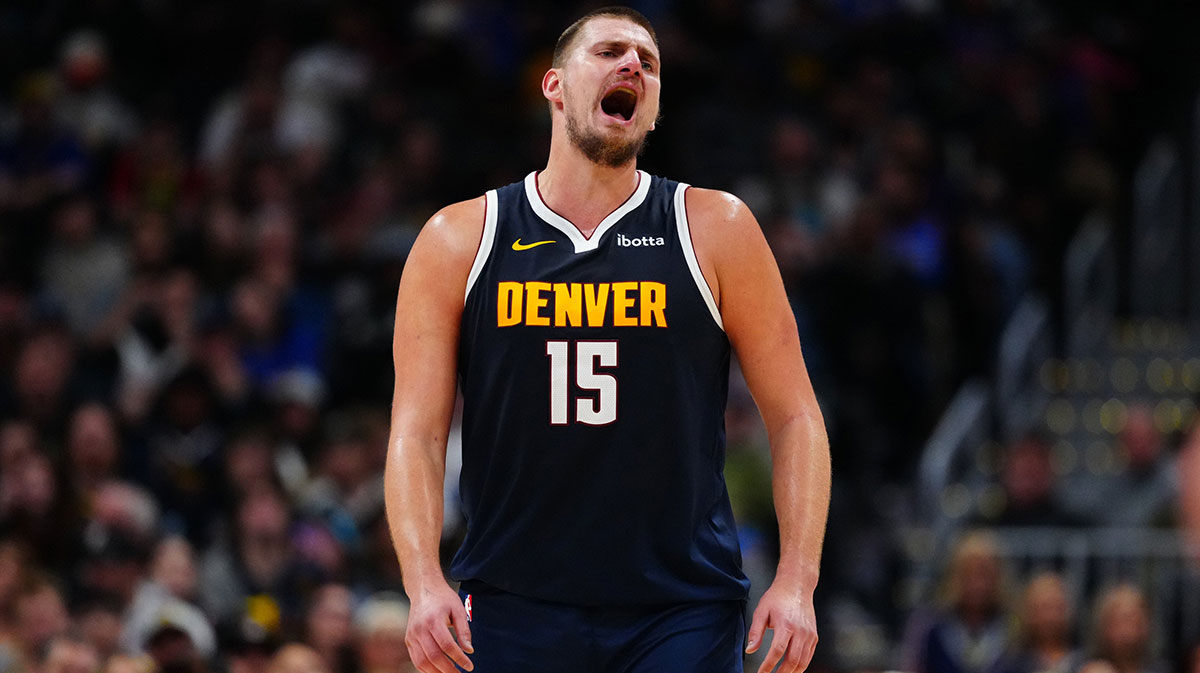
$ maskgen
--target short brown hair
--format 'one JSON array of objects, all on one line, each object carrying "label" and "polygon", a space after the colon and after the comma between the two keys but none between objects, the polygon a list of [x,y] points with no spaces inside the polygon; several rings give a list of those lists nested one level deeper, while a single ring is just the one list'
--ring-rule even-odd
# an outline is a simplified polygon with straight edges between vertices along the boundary
[{"label": "short brown hair", "polygon": [[610,6],[597,9],[585,14],[565,29],[559,37],[554,48],[552,62],[552,67],[561,67],[563,60],[581,29],[592,19],[600,17],[612,17],[626,19],[642,27],[648,32],[657,49],[659,45],[655,31],[651,23],[643,14],[631,8],[622,6]]}]

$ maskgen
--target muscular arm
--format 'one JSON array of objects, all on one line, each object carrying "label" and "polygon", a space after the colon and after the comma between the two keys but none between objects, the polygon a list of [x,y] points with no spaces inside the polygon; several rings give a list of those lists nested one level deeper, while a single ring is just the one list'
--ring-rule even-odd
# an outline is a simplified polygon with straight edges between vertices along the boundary
[{"label": "muscular arm", "polygon": [[385,477],[386,515],[412,609],[406,641],[413,659],[421,671],[455,671],[448,656],[470,670],[464,653],[450,638],[449,627],[453,625],[466,651],[471,651],[465,613],[442,576],[438,553],[441,527],[446,444],[454,406],[458,337],[467,277],[477,248],[484,217],[484,202],[481,198],[444,208],[426,224],[409,255],[398,291],[393,347],[395,382]]},{"label": "muscular arm", "polygon": [[830,454],[824,424],[802,356],[795,320],[786,296],[778,267],[753,215],[738,199],[722,192],[690,188],[686,199],[694,243],[703,273],[717,299],[725,329],[739,359],[745,378],[765,423],[772,452],[774,497],[781,539],[780,561],[775,580],[756,611],[750,633],[750,651],[757,648],[765,627],[776,631],[763,671],[787,654],[782,671],[799,671],[806,667],[816,643],[815,618],[812,613],[812,595],[816,585],[830,494]]}]

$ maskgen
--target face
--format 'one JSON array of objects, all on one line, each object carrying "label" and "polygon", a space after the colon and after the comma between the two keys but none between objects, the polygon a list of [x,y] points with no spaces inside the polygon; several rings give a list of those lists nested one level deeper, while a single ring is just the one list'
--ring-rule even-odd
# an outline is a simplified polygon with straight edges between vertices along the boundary
[{"label": "face", "polygon": [[328,648],[340,647],[351,640],[353,632],[353,617],[352,594],[346,587],[339,585],[328,585],[320,590],[316,600],[308,616],[308,638],[314,646]]},{"label": "face", "polygon": [[971,556],[963,560],[960,569],[960,576],[963,608],[970,610],[987,610],[993,608],[998,593],[999,575],[999,568],[995,559],[981,554]]},{"label": "face", "polygon": [[152,565],[152,578],[172,594],[181,598],[188,599],[196,594],[198,575],[193,551],[190,544],[182,538],[168,538],[161,543],[156,550]]},{"label": "face", "polygon": [[622,166],[635,158],[643,146],[647,135],[653,128],[659,112],[660,79],[658,51],[649,33],[636,23],[623,18],[602,16],[591,20],[579,31],[561,67],[548,72],[543,83],[544,93],[555,107],[562,105],[569,141],[594,163],[612,167]]},{"label": "face", "polygon": [[1043,576],[1031,581],[1025,597],[1025,621],[1030,632],[1041,638],[1059,640],[1066,637],[1070,626],[1070,608],[1065,588],[1060,580],[1053,576]]},{"label": "face", "polygon": [[1100,632],[1105,651],[1112,656],[1120,657],[1137,656],[1144,651],[1150,635],[1149,618],[1141,595],[1132,590],[1123,589],[1116,592],[1102,609]]}]

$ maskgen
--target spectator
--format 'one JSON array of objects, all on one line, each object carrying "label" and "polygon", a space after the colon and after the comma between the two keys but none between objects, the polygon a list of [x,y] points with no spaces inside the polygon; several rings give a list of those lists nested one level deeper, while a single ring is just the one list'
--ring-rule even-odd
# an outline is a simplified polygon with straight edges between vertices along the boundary
[{"label": "spectator", "polygon": [[114,151],[132,140],[138,132],[138,121],[132,110],[120,98],[109,84],[111,61],[104,37],[96,31],[82,30],[69,35],[62,45],[59,60],[61,82],[63,89],[55,106],[58,121],[82,141],[91,153],[103,155]]},{"label": "spectator", "polygon": [[152,558],[150,574],[153,581],[173,597],[193,603],[198,597],[198,572],[194,549],[185,537],[175,536],[163,539],[159,542]]},{"label": "spectator", "polygon": [[353,596],[346,586],[339,584],[326,584],[315,591],[305,619],[305,642],[309,644],[320,657],[324,671],[331,673],[353,673],[355,669],[353,658]]},{"label": "spectator", "polygon": [[108,193],[114,219],[118,222],[130,222],[140,208],[149,208],[165,213],[187,212],[198,207],[194,204],[201,196],[199,179],[184,150],[179,128],[174,119],[153,119],[139,134],[136,139],[117,154],[112,167]]},{"label": "spectator", "polygon": [[267,669],[267,673],[331,673],[332,670],[320,655],[311,647],[298,643],[290,643],[283,646],[273,657]]},{"label": "spectator", "polygon": [[67,632],[70,627],[70,619],[62,593],[50,576],[40,573],[32,573],[25,580],[15,600],[14,618],[17,636],[17,661],[32,662],[38,661],[38,654],[45,651],[51,641]]},{"label": "spectator", "polygon": [[[0,211],[19,217],[36,216],[37,211],[43,210],[55,199],[80,188],[88,179],[89,163],[78,138],[54,120],[55,82],[48,73],[31,73],[21,82],[18,94],[18,118],[15,133],[0,136]],[[24,250],[41,252],[39,238],[34,232],[24,231],[21,239],[29,244]],[[32,222],[17,220],[28,227]]]},{"label": "spectator", "polygon": [[129,278],[130,264],[128,251],[121,240],[102,235],[96,205],[91,199],[80,196],[68,201],[57,209],[53,218],[54,237],[44,258],[41,273],[44,300],[61,311],[68,327],[76,338],[91,340],[107,314],[116,304]]},{"label": "spectator", "polygon": [[408,620],[408,604],[399,594],[385,592],[372,596],[359,607],[355,618],[356,624],[358,659],[360,673],[415,673],[416,669],[410,661],[404,639]]},{"label": "spectator", "polygon": [[1170,669],[1162,662],[1156,659],[1151,649],[1152,627],[1150,612],[1142,591],[1132,584],[1120,584],[1103,592],[1097,602],[1095,624],[1095,655],[1113,666],[1118,673],[1164,673]]},{"label": "spectator", "polygon": [[127,652],[136,652],[147,642],[152,640],[157,630],[164,624],[169,624],[185,633],[192,649],[202,658],[210,660],[216,653],[216,635],[213,627],[206,617],[185,595],[196,593],[196,571],[192,563],[190,547],[184,538],[175,537],[161,541],[154,555],[150,578],[139,582],[127,608],[122,635],[122,644]]},{"label": "spectator", "polygon": [[81,635],[95,650],[100,661],[108,662],[113,656],[119,656],[121,648],[121,635],[124,606],[119,600],[99,596],[86,599],[81,607],[75,611],[75,622]]},{"label": "spectator", "polygon": [[245,612],[254,600],[276,615],[276,620],[299,621],[304,597],[321,582],[320,572],[296,556],[291,539],[293,520],[288,502],[278,492],[266,490],[250,493],[237,508],[235,521],[235,538],[232,547],[215,546],[206,556],[201,567],[201,583],[205,588],[201,598],[207,613],[219,622],[233,619]]},{"label": "spectator", "polygon": [[137,457],[142,472],[138,476],[148,485],[162,507],[173,532],[180,532],[198,544],[205,543],[212,532],[213,516],[219,509],[210,496],[220,484],[221,466],[220,450],[224,440],[220,400],[210,378],[201,367],[194,365],[181,371],[164,389],[158,403],[145,424]]},{"label": "spectator", "polygon": [[966,534],[957,542],[951,555],[943,589],[941,608],[932,618],[917,618],[910,627],[912,659],[908,665],[920,673],[1010,673],[1018,670],[1016,657],[1011,644],[1009,628],[1009,615],[1004,604],[1004,580],[998,544],[988,533],[976,531]]},{"label": "spectator", "polygon": [[68,430],[66,450],[67,458],[67,485],[81,498],[88,502],[102,484],[118,477],[122,462],[122,442],[116,420],[110,409],[100,403],[85,403],[73,412]]},{"label": "spectator", "polygon": [[1021,662],[1016,669],[1027,673],[1075,673],[1083,664],[1083,653],[1073,644],[1074,612],[1062,578],[1055,573],[1043,572],[1033,577],[1027,584],[1023,598],[1021,620]]},{"label": "spectator", "polygon": [[171,621],[166,621],[157,626],[147,636],[142,646],[153,663],[156,671],[160,673],[206,673],[207,667],[191,639],[188,629]]},{"label": "spectator", "polygon": [[266,673],[272,658],[278,646],[275,633],[248,615],[239,615],[238,618],[225,622],[221,629],[221,651],[225,656],[225,662],[228,673]]},{"label": "spectator", "polygon": [[1125,468],[1109,485],[1096,512],[1097,523],[1102,525],[1140,527],[1173,525],[1179,494],[1178,472],[1173,456],[1167,454],[1164,439],[1156,426],[1153,409],[1147,403],[1137,403],[1129,408],[1124,429],[1120,433],[1120,452],[1125,461]]},{"label": "spectator", "polygon": [[53,637],[46,645],[44,650],[45,654],[38,668],[39,673],[97,673],[100,667],[100,660],[98,652],[89,642],[75,635],[68,635],[64,634]]},{"label": "spectator", "polygon": [[42,325],[25,340],[16,360],[11,380],[4,382],[12,386],[6,399],[0,397],[5,412],[30,422],[42,437],[57,442],[66,423],[67,414],[75,401],[76,391],[72,389],[77,349],[69,334],[58,325],[48,323]]},{"label": "spectator", "polygon": [[120,367],[117,377],[117,393],[122,416],[135,426],[145,421],[153,403],[160,395],[164,387],[190,363],[196,360],[197,321],[199,290],[194,274],[185,268],[175,268],[165,272],[159,281],[147,280],[128,290],[122,306],[109,316],[107,329],[113,332],[113,344],[117,352]]},{"label": "spectator", "polygon": [[48,570],[58,572],[69,568],[74,558],[74,540],[62,532],[75,530],[78,525],[73,510],[71,498],[61,489],[49,458],[40,452],[22,457],[0,476],[0,531],[24,545],[31,551],[31,559]]},{"label": "spectator", "polygon": [[275,455],[275,447],[271,434],[261,427],[253,426],[237,432],[228,443],[225,454],[223,481],[224,491],[230,494],[225,503],[235,503],[244,500],[249,494],[267,489],[278,488],[281,480],[278,475],[280,459]]},{"label": "spectator", "polygon": [[123,615],[133,603],[143,576],[147,551],[145,542],[122,529],[93,524],[85,531],[84,540],[85,552],[77,573],[82,593],[91,596],[99,596],[117,603]]},{"label": "spectator", "polygon": [[1030,433],[1020,438],[1005,450],[1000,474],[1003,502],[997,510],[979,513],[976,518],[977,525],[1002,526],[1077,526],[1083,522],[1061,503],[1056,488],[1058,480],[1054,468],[1051,448],[1047,437],[1039,433]]}]

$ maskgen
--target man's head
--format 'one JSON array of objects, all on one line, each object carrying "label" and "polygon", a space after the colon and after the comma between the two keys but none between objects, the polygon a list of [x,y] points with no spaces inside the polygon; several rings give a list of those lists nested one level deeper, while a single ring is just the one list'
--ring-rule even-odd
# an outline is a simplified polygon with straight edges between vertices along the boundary
[{"label": "man's head", "polygon": [[563,129],[570,143],[594,163],[612,167],[624,166],[639,154],[658,117],[660,88],[658,43],[653,27],[643,15],[629,8],[609,7],[596,10],[582,17],[564,31],[555,46],[552,67],[543,78],[543,94],[550,103],[557,129],[557,113],[562,112]]}]

